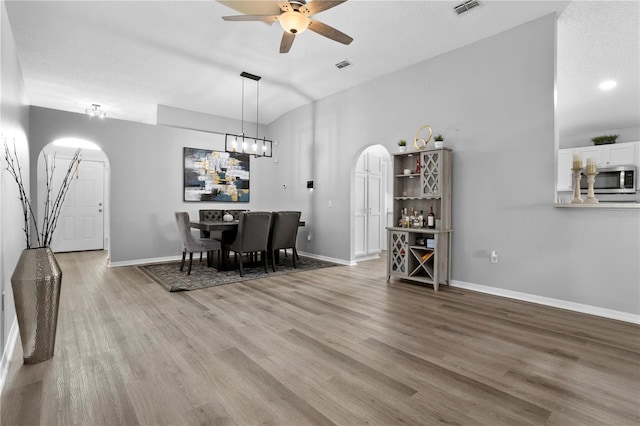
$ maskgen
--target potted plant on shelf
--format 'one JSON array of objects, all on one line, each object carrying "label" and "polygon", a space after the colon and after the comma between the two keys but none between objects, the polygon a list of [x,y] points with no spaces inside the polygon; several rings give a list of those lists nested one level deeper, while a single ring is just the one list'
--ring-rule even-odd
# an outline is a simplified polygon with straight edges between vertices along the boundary
[{"label": "potted plant on shelf", "polygon": [[407,148],[406,147],[406,140],[402,139],[398,142],[399,150],[401,152],[405,152]]},{"label": "potted plant on shelf", "polygon": [[22,173],[14,141],[13,153],[10,149],[5,139],[3,139],[6,168],[18,186],[18,197],[22,206],[26,247],[21,254],[11,278],[13,292],[20,335],[23,348],[24,364],[35,364],[51,358],[54,352],[62,272],[50,247],[53,234],[56,228],[66,195],[77,173],[80,160],[80,149],[76,150],[70,162],[57,194],[53,197],[53,179],[55,167],[55,157],[50,161],[45,154],[44,159],[46,175],[46,190],[41,228],[38,225],[27,190],[23,182]]},{"label": "potted plant on shelf", "polygon": [[613,144],[615,143],[617,138],[620,135],[614,134],[616,135],[604,135],[592,138],[592,142],[596,145]]},{"label": "potted plant on shelf", "polygon": [[437,134],[439,135],[434,136],[434,140],[435,148],[438,149],[443,147],[444,143],[444,138],[442,134]]}]

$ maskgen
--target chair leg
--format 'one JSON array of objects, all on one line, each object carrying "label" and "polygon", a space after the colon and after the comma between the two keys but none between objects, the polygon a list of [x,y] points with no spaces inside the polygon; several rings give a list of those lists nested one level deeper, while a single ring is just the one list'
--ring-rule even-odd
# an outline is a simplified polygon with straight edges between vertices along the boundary
[{"label": "chair leg", "polygon": [[180,271],[183,271],[185,260],[186,253],[184,250],[182,253],[182,258],[180,267]]},{"label": "chair leg", "polygon": [[294,268],[297,268],[296,260],[297,254],[295,247],[294,246],[292,256],[293,264]]},{"label": "chair leg", "polygon": [[[242,278],[243,274],[243,258],[242,253],[239,258],[239,267],[240,275]],[[237,257],[236,258],[237,260]]]},{"label": "chair leg", "polygon": [[265,271],[265,273],[268,273],[268,265],[267,252],[265,251],[261,251],[261,256],[263,259]]},{"label": "chair leg", "polygon": [[293,251],[294,255],[298,261],[299,260],[300,260],[297,250],[294,246],[293,248]]},{"label": "chair leg", "polygon": [[202,257],[203,259],[202,253],[201,251],[200,254],[200,262],[202,262]]},{"label": "chair leg", "polygon": [[190,275],[192,266],[193,254],[193,252],[190,252],[189,255],[189,262],[187,275]]},{"label": "chair leg", "polygon": [[276,265],[275,261],[276,255],[276,250],[272,250],[271,256],[272,266],[273,272],[276,272]]}]

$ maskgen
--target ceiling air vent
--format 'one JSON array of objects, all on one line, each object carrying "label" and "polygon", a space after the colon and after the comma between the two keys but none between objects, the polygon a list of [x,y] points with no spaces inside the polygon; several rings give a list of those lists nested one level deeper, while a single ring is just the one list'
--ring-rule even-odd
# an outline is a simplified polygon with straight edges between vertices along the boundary
[{"label": "ceiling air vent", "polygon": [[476,0],[469,0],[455,6],[454,7],[454,11],[459,15],[464,13],[475,7],[479,6],[480,5],[478,1]]},{"label": "ceiling air vent", "polygon": [[351,62],[347,60],[344,60],[334,65],[339,69],[341,69],[352,65],[352,63]]}]

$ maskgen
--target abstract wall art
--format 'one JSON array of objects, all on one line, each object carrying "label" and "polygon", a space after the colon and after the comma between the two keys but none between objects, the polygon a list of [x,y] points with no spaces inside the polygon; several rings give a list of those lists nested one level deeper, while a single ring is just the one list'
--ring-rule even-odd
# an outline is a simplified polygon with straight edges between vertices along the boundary
[{"label": "abstract wall art", "polygon": [[250,192],[250,154],[244,154],[185,147],[183,152],[184,176],[184,187],[183,196],[184,201],[205,202],[249,202]]}]

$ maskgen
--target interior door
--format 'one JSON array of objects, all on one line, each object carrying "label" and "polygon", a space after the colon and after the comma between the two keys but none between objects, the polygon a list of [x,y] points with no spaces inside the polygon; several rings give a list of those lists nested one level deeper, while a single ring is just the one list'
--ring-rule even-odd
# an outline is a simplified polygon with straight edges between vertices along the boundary
[{"label": "interior door", "polygon": [[378,253],[381,249],[382,210],[382,203],[383,199],[382,190],[382,158],[378,155],[369,152],[367,162],[368,169],[367,178],[367,237],[367,248],[366,250],[368,254]]},{"label": "interior door", "polygon": [[355,256],[361,256],[366,254],[367,246],[366,237],[367,239],[367,216],[366,212],[367,206],[367,184],[366,161],[366,154],[362,154],[359,159],[356,169],[355,184],[355,219],[354,223],[355,229]]},{"label": "interior door", "polygon": [[356,166],[355,181],[355,248],[354,253],[356,257],[377,254],[381,251],[382,243],[383,213],[383,161],[380,155],[366,151],[360,157]]},{"label": "interior door", "polygon": [[[99,161],[82,160],[77,174],[67,194],[52,242],[52,249],[56,252],[95,250],[104,249],[104,163]],[[68,162],[63,165],[63,161],[57,160],[54,175],[54,188],[59,188],[67,168]]]}]

